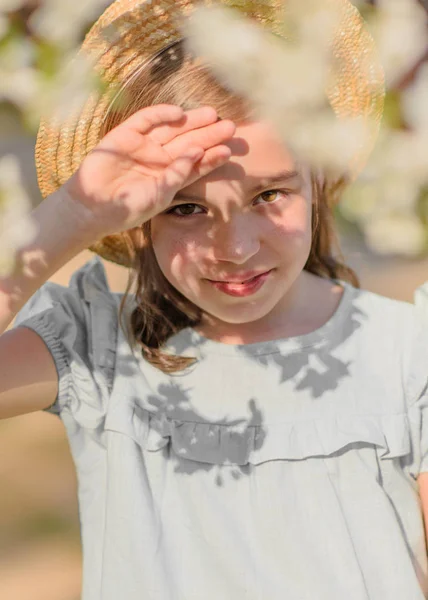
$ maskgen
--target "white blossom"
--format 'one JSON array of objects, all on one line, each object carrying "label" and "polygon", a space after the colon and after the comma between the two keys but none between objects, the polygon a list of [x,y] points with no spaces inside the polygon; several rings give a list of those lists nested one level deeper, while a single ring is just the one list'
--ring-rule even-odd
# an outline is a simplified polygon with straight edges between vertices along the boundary
[{"label": "white blossom", "polygon": [[71,60],[65,57],[63,67],[55,79],[48,82],[44,82],[37,97],[34,97],[31,110],[35,120],[41,115],[49,114],[50,112],[55,113],[55,118],[61,121],[69,117],[72,113],[81,111],[88,98],[96,87],[97,81],[93,65],[95,60],[84,55],[80,55]]},{"label": "white blossom", "polygon": [[12,12],[18,10],[24,6],[26,4],[28,0],[0,0],[0,13],[5,13]]},{"label": "white blossom", "polygon": [[57,119],[66,118],[71,112],[81,109],[97,83],[94,69],[95,55],[91,58],[82,55],[76,56],[71,52],[61,57],[62,65],[56,77],[48,79],[32,65],[34,49],[29,41],[16,40],[8,44],[0,55],[0,100],[6,100],[18,106],[25,112],[28,122],[36,128],[42,116],[56,111]]},{"label": "white blossom", "polygon": [[378,0],[376,13],[374,19],[369,22],[385,72],[387,85],[391,86],[409,71],[424,53],[427,46],[427,13],[417,0]]},{"label": "white blossom", "polygon": [[33,102],[39,92],[39,77],[34,69],[27,68],[23,68],[6,75],[0,71],[0,98],[5,99],[25,109]]},{"label": "white blossom", "polygon": [[309,44],[288,44],[285,40],[274,36],[244,17],[237,11],[218,6],[201,6],[192,12],[191,17],[184,22],[183,30],[191,52],[206,59],[216,75],[237,92],[250,97],[254,104],[263,110],[266,105],[273,107],[280,102],[283,107],[301,106],[302,102],[313,106],[322,103],[325,99],[325,89],[328,66],[326,58],[327,49],[318,47],[316,53]]},{"label": "white blossom", "polygon": [[11,72],[23,68],[28,68],[33,64],[34,58],[34,46],[30,40],[24,38],[20,38],[10,42],[2,48],[0,56],[0,68]]},{"label": "white blossom", "polygon": [[248,98],[252,103],[258,116],[272,122],[293,151],[303,159],[308,159],[318,166],[327,166],[340,169],[349,164],[349,158],[363,143],[367,132],[362,121],[358,119],[339,122],[332,110],[327,110],[329,106],[326,91],[330,66],[331,30],[337,25],[337,21],[318,0],[311,0],[303,6],[295,0],[287,3],[287,16],[299,28],[299,37],[291,42],[272,35],[237,12],[223,7],[201,7],[192,12],[191,17],[182,25],[191,53],[204,58],[217,77],[236,92]]},{"label": "white blossom", "polygon": [[381,177],[387,177],[398,174],[420,185],[424,185],[427,180],[428,174],[428,155],[427,151],[428,135],[422,131],[416,131],[387,129],[383,128],[374,151],[362,175],[374,179]]},{"label": "white blossom", "polygon": [[68,46],[76,46],[80,40],[82,30],[91,22],[97,18],[111,1],[103,0],[44,0],[41,5],[33,14],[30,20],[30,25],[35,33],[47,40]]},{"label": "white blossom", "polygon": [[[428,137],[417,132],[401,130],[383,129],[378,143],[371,159],[357,181],[345,191],[341,200],[340,209],[345,218],[360,224],[363,228],[368,227],[370,232],[369,240],[372,246],[377,233],[383,236],[384,229],[378,224],[387,216],[387,223],[391,223],[388,216],[393,213],[412,215],[412,222],[419,219],[417,212],[419,199],[421,191],[428,183]],[[417,239],[414,246],[419,247],[419,243]],[[382,242],[379,247],[386,245]]]},{"label": "white blossom", "polygon": [[0,100],[5,100],[15,104],[24,109],[26,109],[29,103],[37,96],[39,89],[39,75],[32,65],[34,48],[29,40],[17,39],[8,43],[2,50],[0,57]]},{"label": "white blossom", "polygon": [[299,155],[303,157],[315,167],[330,167],[340,172],[345,172],[358,152],[364,145],[367,139],[368,131],[366,123],[361,118],[349,119],[337,119],[330,111],[320,112],[310,115],[310,127],[308,127],[309,119],[297,120],[294,124],[290,123],[283,133],[284,137],[291,140],[290,144]]},{"label": "white blossom", "polygon": [[14,155],[6,155],[0,159],[0,276],[9,276],[14,270],[17,251],[32,241],[36,233],[35,225],[30,216],[31,202],[23,185],[18,160]]},{"label": "white blossom", "polygon": [[[413,84],[406,89],[402,95],[402,103],[404,115],[408,124],[416,131],[420,133],[423,132],[428,138],[428,64],[424,64],[419,70],[417,77]],[[428,146],[424,150],[428,155]]]},{"label": "white blossom", "polygon": [[425,250],[427,238],[427,234],[423,225],[416,215],[411,213],[391,213],[377,218],[373,218],[366,223],[363,228],[367,244],[371,249],[380,254],[398,254],[410,257],[419,255]]},{"label": "white blossom", "polygon": [[375,212],[379,204],[379,186],[369,182],[362,181],[354,184],[347,189],[342,196],[340,203],[341,214],[350,221],[362,225],[370,219]]},{"label": "white blossom", "polygon": [[287,28],[292,28],[292,38],[303,47],[307,44],[313,47],[316,46],[324,52],[328,50],[337,28],[340,24],[340,12],[336,10],[332,10],[327,2],[318,0],[306,0],[303,2],[300,0],[288,0],[284,4],[284,23],[289,24]]}]

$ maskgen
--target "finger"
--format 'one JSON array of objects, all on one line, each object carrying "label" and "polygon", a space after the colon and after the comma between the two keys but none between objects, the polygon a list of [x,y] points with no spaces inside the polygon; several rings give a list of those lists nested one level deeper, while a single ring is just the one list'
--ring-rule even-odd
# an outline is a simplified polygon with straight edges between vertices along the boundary
[{"label": "finger", "polygon": [[162,186],[164,190],[168,190],[168,195],[174,194],[185,185],[194,167],[195,163],[203,157],[204,152],[202,148],[192,147],[186,153],[174,160],[174,162],[163,172],[163,181]]},{"label": "finger", "polygon": [[196,129],[215,123],[218,118],[217,112],[214,108],[207,106],[187,111],[183,115],[182,119],[178,121],[160,125],[151,129],[149,136],[163,146],[168,143],[178,136],[192,130]]},{"label": "finger", "polygon": [[203,158],[194,165],[193,169],[186,182],[186,186],[207,175],[224,164],[230,159],[232,152],[228,146],[220,146],[207,150],[204,155]]},{"label": "finger", "polygon": [[153,106],[147,107],[138,111],[121,124],[122,126],[131,128],[143,134],[147,133],[154,127],[178,121],[184,117],[184,110],[179,106],[164,104],[159,104]]},{"label": "finger", "polygon": [[213,124],[184,134],[176,138],[163,146],[164,150],[174,159],[185,153],[187,148],[192,147],[201,147],[205,150],[223,144],[232,138],[236,130],[235,124],[228,119],[223,121],[219,121]]}]

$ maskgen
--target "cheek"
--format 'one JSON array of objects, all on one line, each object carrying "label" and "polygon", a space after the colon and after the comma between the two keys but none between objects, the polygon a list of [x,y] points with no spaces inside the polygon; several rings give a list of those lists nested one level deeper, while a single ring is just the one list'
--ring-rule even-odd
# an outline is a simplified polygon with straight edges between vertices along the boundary
[{"label": "cheek", "polygon": [[179,236],[175,233],[165,231],[152,236],[153,249],[160,268],[169,281],[175,284],[176,280],[180,280],[184,273],[188,272],[189,268],[197,264],[198,256],[198,247],[200,247],[193,237]]},{"label": "cheek", "polygon": [[270,236],[281,239],[287,242],[294,241],[297,243],[305,240],[311,237],[312,231],[311,223],[312,221],[312,207],[306,202],[296,202],[286,210],[281,211],[279,209],[271,211],[267,233]]}]

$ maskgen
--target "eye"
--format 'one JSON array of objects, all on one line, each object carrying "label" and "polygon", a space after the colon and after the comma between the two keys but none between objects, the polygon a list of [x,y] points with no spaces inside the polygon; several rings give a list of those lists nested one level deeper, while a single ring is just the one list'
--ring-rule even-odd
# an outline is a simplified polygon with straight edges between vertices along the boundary
[{"label": "eye", "polygon": [[257,201],[260,197],[261,198],[268,204],[270,204],[278,200],[278,196],[286,196],[290,195],[284,190],[268,190],[266,191],[261,193],[256,199]]},{"label": "eye", "polygon": [[[201,213],[196,213],[191,209],[197,208],[201,208],[197,204],[191,203],[184,204],[178,205],[169,210],[164,214],[171,214],[180,218],[182,218]],[[176,212],[180,210],[182,213]]]}]

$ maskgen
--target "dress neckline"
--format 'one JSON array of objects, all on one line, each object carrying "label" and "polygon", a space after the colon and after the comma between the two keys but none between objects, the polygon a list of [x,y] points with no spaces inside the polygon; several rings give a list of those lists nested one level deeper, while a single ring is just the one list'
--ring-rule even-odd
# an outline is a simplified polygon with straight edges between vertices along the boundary
[{"label": "dress neckline", "polygon": [[213,340],[205,337],[189,327],[169,339],[168,346],[185,348],[193,347],[205,354],[218,354],[231,356],[244,355],[263,355],[288,352],[322,345],[341,331],[341,325],[349,314],[351,302],[354,295],[354,287],[346,281],[332,279],[332,281],[342,286],[344,290],[338,306],[332,316],[320,327],[313,331],[300,335],[259,342],[244,344],[229,344]]}]

